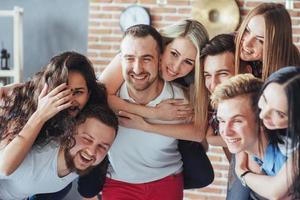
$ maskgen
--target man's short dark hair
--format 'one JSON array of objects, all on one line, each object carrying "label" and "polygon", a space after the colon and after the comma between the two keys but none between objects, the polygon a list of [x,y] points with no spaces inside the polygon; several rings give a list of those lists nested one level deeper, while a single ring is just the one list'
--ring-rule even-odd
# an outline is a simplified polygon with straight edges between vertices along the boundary
[{"label": "man's short dark hair", "polygon": [[124,38],[129,35],[133,37],[136,37],[141,38],[145,37],[149,35],[156,41],[158,47],[159,53],[162,53],[163,51],[163,45],[162,38],[159,32],[153,27],[149,25],[140,24],[129,27],[125,32],[123,38]]},{"label": "man's short dark hair", "polygon": [[113,128],[116,132],[117,134],[118,128],[118,121],[117,117],[113,111],[107,105],[91,104],[84,107],[84,108],[79,114],[76,119],[77,123],[77,126],[85,122],[87,118],[94,118],[100,121],[104,124],[108,126]]},{"label": "man's short dark hair", "polygon": [[220,34],[211,39],[201,50],[201,57],[204,58],[207,56],[212,56],[224,53],[225,52],[235,53],[235,46],[234,39],[234,35],[230,34]]}]

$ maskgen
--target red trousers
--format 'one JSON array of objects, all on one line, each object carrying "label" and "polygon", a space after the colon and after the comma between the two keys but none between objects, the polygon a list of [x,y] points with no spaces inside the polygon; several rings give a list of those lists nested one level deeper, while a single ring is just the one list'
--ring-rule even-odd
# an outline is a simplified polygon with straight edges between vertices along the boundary
[{"label": "red trousers", "polygon": [[159,180],[151,182],[138,184],[133,184],[115,180],[107,178],[102,192],[102,200],[183,200],[183,178],[182,173],[174,175],[171,175]]}]

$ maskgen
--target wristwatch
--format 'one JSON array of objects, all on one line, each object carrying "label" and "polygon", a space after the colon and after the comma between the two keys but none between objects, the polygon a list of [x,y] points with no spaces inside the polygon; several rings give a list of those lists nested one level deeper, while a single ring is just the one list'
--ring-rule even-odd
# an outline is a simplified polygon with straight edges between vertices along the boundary
[{"label": "wristwatch", "polygon": [[249,170],[245,171],[245,172],[241,174],[239,178],[241,182],[244,187],[248,187],[247,186],[245,179],[245,175],[249,173],[252,173],[250,172],[252,171]]}]

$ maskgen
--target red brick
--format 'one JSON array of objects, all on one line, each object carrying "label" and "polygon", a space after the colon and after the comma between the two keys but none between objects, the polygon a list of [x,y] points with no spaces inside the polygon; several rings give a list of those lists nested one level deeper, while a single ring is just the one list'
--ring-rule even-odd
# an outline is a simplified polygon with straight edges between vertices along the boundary
[{"label": "red brick", "polygon": [[137,0],[114,0],[114,3],[138,3]]},{"label": "red brick", "polygon": [[221,180],[216,180],[212,183],[215,185],[222,186],[227,186],[227,181]]},{"label": "red brick", "polygon": [[294,1],[294,6],[295,10],[296,8],[300,8],[300,2],[298,2]]},{"label": "red brick", "polygon": [[300,20],[298,19],[293,18],[292,20],[292,24],[293,26],[298,25],[300,25]]},{"label": "red brick", "polygon": [[167,0],[167,5],[191,5],[191,1],[187,0]]},{"label": "red brick", "polygon": [[106,52],[105,52],[98,54],[102,57],[108,58],[112,58],[116,56],[116,53],[114,53],[108,52],[110,53]]},{"label": "red brick", "polygon": [[213,188],[205,187],[207,188],[202,188],[201,191],[206,192],[217,194],[221,194],[222,193],[222,189],[217,188]]},{"label": "red brick", "polygon": [[112,18],[112,14],[92,14],[94,13],[90,14],[90,18],[92,19],[96,19],[100,18],[105,19],[111,19]]},{"label": "red brick", "polygon": [[96,44],[92,44],[88,45],[89,50],[90,49],[105,50],[110,50],[112,47],[110,45]]},{"label": "red brick", "polygon": [[122,6],[113,6],[107,5],[109,6],[103,6],[102,5],[101,10],[106,11],[121,11],[126,7]]},{"label": "red brick", "polygon": [[120,44],[116,45],[113,45],[112,48],[114,50],[120,50]]},{"label": "red brick", "polygon": [[98,54],[94,52],[88,52],[87,56],[89,59],[94,58],[98,56]]},{"label": "red brick", "polygon": [[176,12],[176,8],[162,7],[158,7],[150,9],[151,14],[163,14],[170,13],[174,13]]},{"label": "red brick", "polygon": [[179,14],[190,14],[191,12],[191,8],[179,8],[178,11]]},{"label": "red brick", "polygon": [[88,36],[88,41],[91,42],[95,42],[99,41],[99,38],[95,36]]},{"label": "red brick", "polygon": [[107,61],[103,60],[91,60],[92,63],[96,65],[108,65],[109,63],[108,59]]},{"label": "red brick", "polygon": [[218,177],[223,177],[223,174],[219,172],[215,171],[214,174],[215,174],[215,178]]},{"label": "red brick", "polygon": [[157,0],[139,0],[139,2],[141,5],[146,4],[156,4],[157,2]]},{"label": "red brick", "polygon": [[114,37],[110,36],[112,37],[101,37],[101,41],[108,42],[121,42],[121,38],[119,37]]},{"label": "red brick", "polygon": [[294,43],[298,43],[300,40],[300,38],[298,37],[293,37],[293,41]]},{"label": "red brick", "polygon": [[90,6],[89,10],[90,8],[90,11],[95,11],[100,10],[100,7],[98,6],[92,5],[94,6]]},{"label": "red brick", "polygon": [[184,19],[182,16],[165,16],[164,15],[163,20],[172,21],[178,21]]},{"label": "red brick", "polygon": [[289,13],[291,17],[299,17],[300,15],[300,11],[293,10],[289,10]]},{"label": "red brick", "polygon": [[112,19],[116,19],[119,20],[120,18],[120,13],[116,14],[114,14],[112,15]]},{"label": "red brick", "polygon": [[245,7],[251,8],[251,9],[257,6],[263,2],[252,1],[247,2],[245,3]]},{"label": "red brick", "polygon": [[162,20],[162,16],[156,15],[151,15],[151,21],[161,21]]},{"label": "red brick", "polygon": [[300,28],[294,28],[293,30],[293,34],[300,34]]},{"label": "red brick", "polygon": [[213,167],[215,169],[228,171],[229,167],[230,166],[226,165],[214,164]]},{"label": "red brick", "polygon": [[123,31],[122,33],[121,29],[116,29],[111,32],[116,35],[120,35],[121,38],[123,35]]},{"label": "red brick", "polygon": [[113,22],[109,21],[111,22],[104,21],[100,23],[102,24],[101,25],[108,27],[119,27],[119,22]]},{"label": "red brick", "polygon": [[91,29],[90,28],[89,33],[96,34],[102,34],[100,35],[104,34],[105,35],[110,34],[113,32],[111,30],[107,29]]},{"label": "red brick", "polygon": [[210,155],[209,158],[210,161],[222,161],[222,157],[220,156],[214,156]]}]

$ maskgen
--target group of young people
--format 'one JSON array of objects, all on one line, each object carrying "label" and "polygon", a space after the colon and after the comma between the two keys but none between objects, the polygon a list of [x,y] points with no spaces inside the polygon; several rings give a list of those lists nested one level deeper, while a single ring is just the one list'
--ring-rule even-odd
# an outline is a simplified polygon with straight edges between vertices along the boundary
[{"label": "group of young people", "polygon": [[[183,199],[183,190],[186,186],[186,177],[195,160],[188,164],[183,153],[179,151],[180,141],[185,140],[201,143],[204,148],[199,153],[205,155],[206,143],[223,147],[226,156],[231,163],[227,199],[300,199],[299,152],[300,118],[299,96],[297,92],[300,88],[300,56],[297,48],[292,41],[292,28],[289,14],[282,4],[264,3],[251,10],[242,23],[236,34],[221,34],[209,40],[204,26],[195,20],[184,20],[176,24],[163,28],[160,32],[148,25],[136,25],[125,31],[120,48],[120,52],[105,69],[97,82],[91,63],[86,57],[74,52],[66,52],[52,58],[47,66],[29,81],[12,89],[1,88],[0,145],[0,199],[62,199],[69,190],[72,181],[78,177],[78,190],[83,197],[92,198],[102,191],[102,199],[107,200],[157,199],[172,200]],[[203,179],[212,174],[209,167],[204,169],[198,169]]]}]

